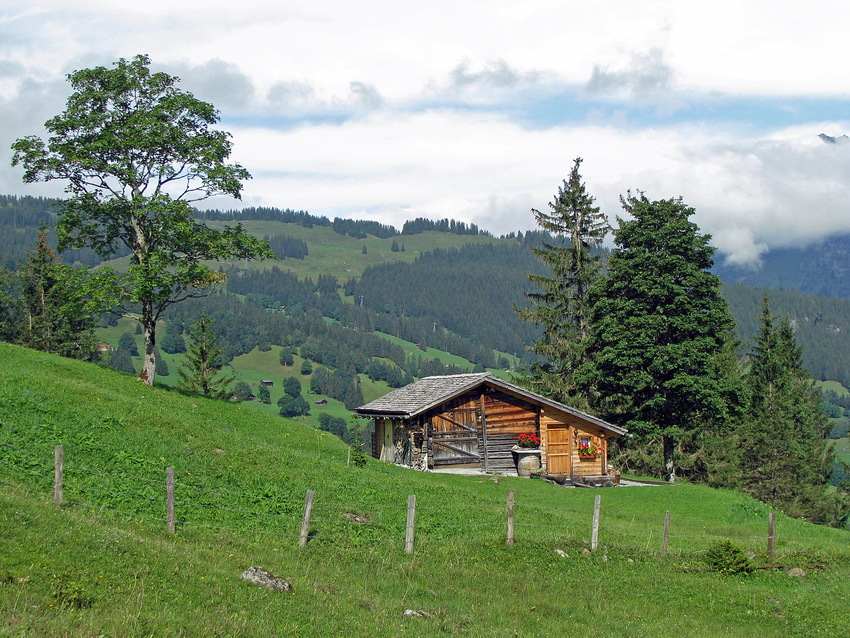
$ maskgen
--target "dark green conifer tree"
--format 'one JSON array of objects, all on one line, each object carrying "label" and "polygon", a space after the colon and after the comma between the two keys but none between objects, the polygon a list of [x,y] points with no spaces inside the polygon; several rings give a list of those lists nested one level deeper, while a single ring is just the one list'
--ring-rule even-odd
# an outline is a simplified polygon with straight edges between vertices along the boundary
[{"label": "dark green conifer tree", "polygon": [[675,478],[674,453],[685,435],[706,428],[724,428],[729,419],[729,406],[737,403],[740,388],[736,378],[724,374],[724,355],[735,326],[720,292],[720,280],[710,272],[714,248],[709,245],[710,236],[699,233],[696,225],[688,219],[695,211],[678,199],[650,201],[642,194],[621,199],[630,220],[618,219],[614,248],[607,264],[607,276],[600,279],[587,298],[592,305],[585,359],[576,376],[595,408],[613,422],[627,427],[638,443],[662,442],[664,459],[664,475],[670,482]]},{"label": "dark green conifer tree", "polygon": [[600,246],[610,228],[607,219],[594,204],[594,199],[587,191],[579,171],[582,159],[576,158],[568,180],[564,180],[547,212],[532,209],[540,229],[569,242],[565,247],[543,242],[541,247],[530,248],[551,270],[552,275],[529,275],[529,280],[541,290],[526,294],[532,305],[518,310],[520,317],[541,327],[544,333],[532,346],[532,351],[545,359],[545,363],[532,365],[529,375],[520,381],[528,387],[567,404],[582,406],[587,402],[577,394],[573,377],[575,369],[583,360],[583,343],[588,333],[588,317],[587,292],[598,275],[600,264],[599,257],[590,252]]},{"label": "dark green conifer tree", "polygon": [[178,373],[180,377],[177,387],[184,391],[200,394],[213,398],[229,398],[231,394],[230,385],[234,378],[233,375],[218,377],[219,373],[225,365],[224,349],[217,345],[214,333],[214,320],[207,316],[206,312],[202,310],[200,317],[190,328],[190,341],[186,355],[178,369]]},{"label": "dark green conifer tree", "polygon": [[156,360],[156,372],[157,376],[169,376],[170,372],[166,362],[157,351]]},{"label": "dark green conifer tree", "polygon": [[132,356],[139,356],[138,346],[133,336],[129,332],[125,332],[119,338],[118,346],[120,349],[124,349]]},{"label": "dark green conifer tree", "polygon": [[29,251],[29,260],[22,268],[19,274],[20,278],[21,321],[17,331],[17,341],[28,347],[77,359],[92,360],[99,358],[99,349],[94,333],[98,313],[96,296],[98,292],[97,286],[89,287],[85,270],[77,270],[63,263],[47,243],[47,228],[43,223],[39,228],[38,241],[35,251]]},{"label": "dark green conifer tree", "polygon": [[751,394],[750,408],[747,421],[742,429],[742,487],[750,495],[793,516],[804,516],[830,520],[847,518],[847,502],[843,507],[833,498],[827,498],[825,490],[834,461],[832,446],[827,440],[827,419],[823,409],[821,391],[802,367],[802,350],[796,343],[792,328],[787,318],[776,319],[770,311],[769,300],[765,298],[754,345],[751,350],[749,371],[746,378]]},{"label": "dark green conifer tree", "polygon": [[280,354],[280,365],[286,367],[294,365],[294,358],[293,353],[291,348],[287,346],[282,346]]},{"label": "dark green conifer tree", "polygon": [[119,348],[112,352],[110,364],[113,369],[131,374],[136,374],[136,370],[132,362],[132,358],[127,350]]},{"label": "dark green conifer tree", "polygon": [[16,278],[13,272],[0,265],[0,340],[7,341],[13,341],[17,335],[20,310],[20,305],[16,289]]}]

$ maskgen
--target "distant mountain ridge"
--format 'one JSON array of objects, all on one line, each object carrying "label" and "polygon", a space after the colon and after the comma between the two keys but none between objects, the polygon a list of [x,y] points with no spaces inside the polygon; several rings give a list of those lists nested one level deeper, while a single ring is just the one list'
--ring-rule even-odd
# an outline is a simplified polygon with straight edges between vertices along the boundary
[{"label": "distant mountain ridge", "polygon": [[805,293],[829,297],[850,298],[850,234],[835,234],[818,243],[802,248],[782,248],[771,250],[763,256],[761,266],[756,269],[744,266],[716,264],[712,271],[727,283],[732,284],[737,283],[763,287],[795,289]]}]

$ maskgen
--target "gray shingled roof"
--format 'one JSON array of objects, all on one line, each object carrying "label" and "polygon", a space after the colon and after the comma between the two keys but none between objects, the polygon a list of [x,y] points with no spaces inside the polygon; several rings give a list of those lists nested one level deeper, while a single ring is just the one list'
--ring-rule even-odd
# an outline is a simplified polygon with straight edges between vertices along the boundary
[{"label": "gray shingled roof", "polygon": [[483,384],[497,388],[535,403],[572,415],[599,426],[613,433],[620,435],[626,434],[627,430],[606,422],[593,416],[493,376],[487,372],[479,373],[426,377],[393,391],[382,397],[357,408],[356,411],[359,416],[409,419],[458,396]]},{"label": "gray shingled roof", "polygon": [[382,397],[357,408],[358,414],[369,416],[376,414],[392,415],[407,418],[414,416],[426,410],[463,393],[477,386],[483,381],[490,377],[490,373],[472,373],[455,375],[424,377],[406,386],[396,389]]}]

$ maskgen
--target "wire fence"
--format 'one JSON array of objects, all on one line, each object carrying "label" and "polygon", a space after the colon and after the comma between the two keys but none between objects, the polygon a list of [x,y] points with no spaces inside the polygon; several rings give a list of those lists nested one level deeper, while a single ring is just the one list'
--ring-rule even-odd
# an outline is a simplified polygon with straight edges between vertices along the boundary
[{"label": "wire fence", "polygon": [[262,535],[296,540],[301,547],[314,543],[403,545],[409,553],[420,543],[512,543],[519,541],[584,544],[592,551],[601,543],[605,547],[630,546],[661,553],[693,551],[716,539],[733,539],[766,554],[770,562],[774,559],[777,545],[785,552],[850,549],[850,533],[804,525],[771,513],[767,520],[724,521],[688,517],[669,512],[627,512],[601,508],[601,494],[596,496],[593,509],[514,502],[514,491],[509,489],[506,503],[455,504],[416,502],[415,496],[397,504],[350,503],[316,498],[312,489],[302,499],[215,486],[199,475],[175,479],[173,467],[161,479],[102,470],[75,463],[65,466],[63,446],[56,446],[52,467],[48,459],[38,463],[22,454],[4,454],[0,459],[1,476],[0,483],[11,486],[23,483],[34,492],[47,497],[53,484],[53,502],[58,506],[73,506],[147,522],[152,526],[165,525],[168,531],[193,528]]}]

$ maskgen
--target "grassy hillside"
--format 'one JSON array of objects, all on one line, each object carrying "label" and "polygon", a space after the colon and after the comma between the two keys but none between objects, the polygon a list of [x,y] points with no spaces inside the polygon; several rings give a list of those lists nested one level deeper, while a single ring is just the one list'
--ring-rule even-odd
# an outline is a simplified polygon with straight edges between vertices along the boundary
[{"label": "grassy hillside", "polygon": [[[804,568],[805,578],[792,578],[782,569],[762,569],[742,577],[705,571],[704,550],[720,539],[732,538],[764,565],[767,508],[739,494],[690,485],[596,490],[567,489],[533,480],[417,473],[369,459],[365,467],[347,466],[347,447],[307,425],[235,405],[140,385],[128,375],[0,343],[0,636],[337,636],[508,636],[805,635],[844,636],[850,623],[849,533],[779,517],[778,563]],[[250,565],[260,565],[295,582],[294,593],[276,593],[247,584],[238,577]],[[178,530],[169,536],[164,525],[165,467],[175,466]],[[66,506],[51,504],[53,447],[64,445]],[[411,556],[403,552],[407,495],[417,495],[416,552]],[[317,492],[309,544],[301,551],[296,544],[307,489]],[[582,557],[583,542],[589,539],[593,499],[603,497],[598,551]],[[504,543],[507,490],[515,490],[517,543],[510,549]],[[671,510],[670,550],[666,558],[659,556],[664,511]],[[427,611],[428,617],[405,617],[406,609]]]},{"label": "grassy hillside", "polygon": [[[329,227],[316,226],[308,228],[296,224],[271,221],[243,221],[242,225],[246,231],[258,237],[285,235],[306,241],[310,254],[304,259],[286,259],[278,261],[232,262],[221,262],[225,269],[234,266],[264,269],[276,264],[285,269],[291,270],[301,279],[309,276],[315,281],[319,275],[334,275],[341,283],[352,277],[359,278],[366,267],[380,263],[400,261],[412,262],[421,252],[443,249],[458,248],[470,243],[497,243],[510,241],[481,235],[458,235],[444,232],[428,231],[413,235],[399,235],[393,238],[384,239],[369,235],[366,239],[359,239],[337,233]],[[129,266],[129,256],[110,261],[110,265],[120,272]],[[209,227],[219,230],[226,226],[225,222],[205,221]],[[405,247],[404,251],[394,252],[390,249],[394,241]],[[363,253],[364,244],[368,252]]]},{"label": "grassy hillside", "polygon": [[[504,241],[482,235],[476,236],[430,231],[408,236],[404,235],[383,239],[369,235],[366,239],[358,239],[337,233],[328,227],[305,228],[296,224],[284,224],[277,222],[247,221],[242,223],[246,231],[260,237],[282,234],[307,241],[309,254],[304,260],[287,259],[280,262],[281,266],[292,270],[300,279],[309,276],[316,280],[320,274],[332,275],[342,282],[351,277],[359,278],[365,268],[378,263],[401,261],[413,261],[419,253],[437,248],[458,248],[469,243],[496,243]],[[223,222],[207,221],[208,226],[219,229],[227,225]],[[394,241],[405,247],[405,251],[393,252],[391,248]],[[260,268],[267,268],[269,263],[254,264]],[[362,250],[365,244],[367,251],[364,255]]]},{"label": "grassy hillside", "polygon": [[[275,383],[270,389],[271,405],[265,405],[257,401],[245,403],[245,407],[258,409],[271,414],[278,414],[277,400],[283,395],[282,378],[295,377],[301,381],[303,397],[311,404],[311,414],[300,419],[316,426],[320,412],[327,412],[331,415],[348,419],[350,415],[341,402],[321,395],[309,393],[311,375],[302,375],[300,371],[303,359],[295,354],[293,366],[280,366],[280,346],[272,346],[269,351],[262,352],[255,348],[252,352],[234,358],[226,373],[235,375],[235,379],[247,382],[256,395],[260,380],[269,379]],[[431,348],[423,351],[414,344],[383,333],[375,333],[383,338],[401,346],[407,355],[421,356],[427,358],[438,358],[445,363],[455,365],[472,372],[474,365],[461,357]],[[98,330],[98,339],[112,347],[117,347],[119,339],[124,332],[133,335],[140,353],[144,350],[142,336],[134,334],[138,323],[135,319],[121,317],[116,326]],[[171,388],[179,381],[178,370],[183,355],[173,355],[161,352],[161,356],[168,366],[169,376],[157,376],[157,383]],[[360,377],[365,403],[388,393],[391,389],[386,382],[372,380],[362,373]],[[141,355],[131,358],[137,371],[141,369]],[[158,342],[160,344],[164,327],[161,323],[158,327]],[[505,377],[510,376],[506,371],[491,370],[495,374]],[[327,399],[328,405],[316,405],[316,400]],[[189,336],[183,335],[187,342]]]}]

